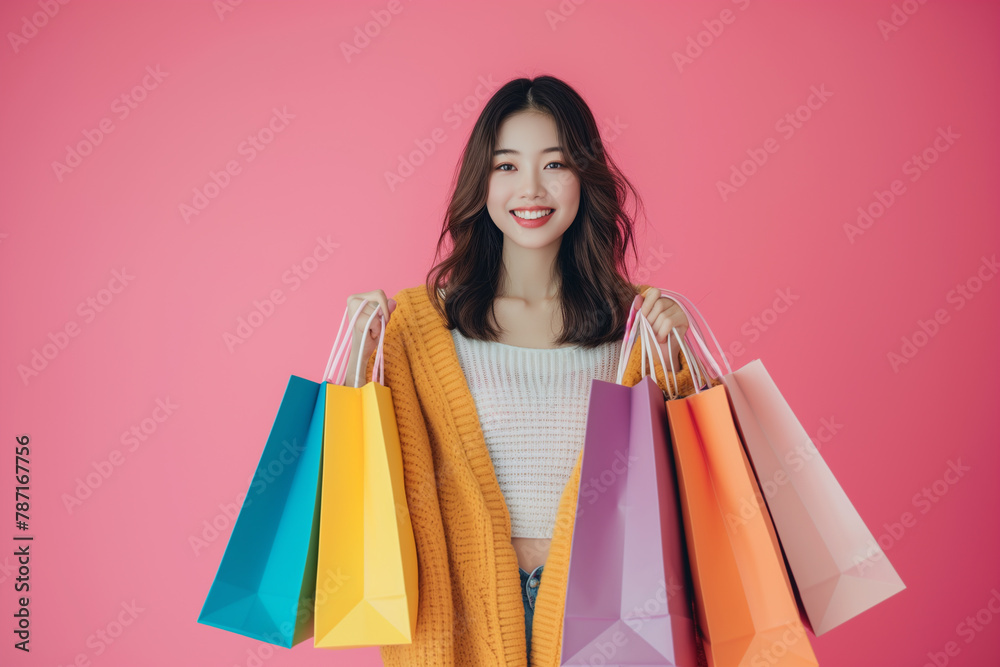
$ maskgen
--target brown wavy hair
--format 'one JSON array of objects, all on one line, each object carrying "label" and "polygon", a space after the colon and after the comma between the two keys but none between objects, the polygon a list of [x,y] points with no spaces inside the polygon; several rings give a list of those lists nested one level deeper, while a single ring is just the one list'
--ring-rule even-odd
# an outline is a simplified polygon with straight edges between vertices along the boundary
[{"label": "brown wavy hair", "polygon": [[[629,307],[637,291],[627,274],[626,249],[631,247],[638,263],[633,230],[633,218],[625,210],[627,194],[631,193],[640,211],[643,205],[637,192],[607,154],[591,110],[573,87],[552,76],[515,79],[505,84],[490,98],[476,122],[456,170],[454,188],[434,257],[440,257],[446,241],[451,241],[451,252],[428,272],[426,287],[432,304],[447,321],[449,330],[457,327],[464,336],[497,342],[500,330],[490,318],[501,277],[503,234],[492,220],[487,209],[488,185],[500,126],[509,115],[528,110],[549,114],[555,120],[567,167],[577,175],[581,185],[578,214],[563,235],[557,257],[563,327],[556,346],[571,344],[592,347],[622,338]],[[446,291],[443,299],[438,296],[438,289]]]}]

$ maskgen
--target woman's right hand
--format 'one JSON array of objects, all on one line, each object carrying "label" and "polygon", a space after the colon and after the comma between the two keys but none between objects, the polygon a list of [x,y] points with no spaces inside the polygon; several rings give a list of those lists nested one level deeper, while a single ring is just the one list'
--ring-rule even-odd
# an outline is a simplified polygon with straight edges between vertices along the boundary
[{"label": "woman's right hand", "polygon": [[[345,386],[353,386],[355,376],[357,371],[359,360],[364,360],[365,370],[369,358],[376,348],[382,331],[383,321],[387,324],[392,312],[396,306],[396,302],[388,297],[382,289],[348,295],[347,301],[348,313],[348,320],[353,318],[363,300],[368,300],[364,308],[357,318],[352,334],[352,342],[345,381]],[[377,303],[380,307],[380,315],[373,318],[366,332],[365,326]]]}]

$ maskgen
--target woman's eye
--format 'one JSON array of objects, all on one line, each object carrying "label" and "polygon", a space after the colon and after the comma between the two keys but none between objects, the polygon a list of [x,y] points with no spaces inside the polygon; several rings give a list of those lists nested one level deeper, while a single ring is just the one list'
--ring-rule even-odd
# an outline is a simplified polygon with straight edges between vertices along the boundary
[{"label": "woman's eye", "polygon": [[[497,170],[510,171],[507,169],[503,169],[503,167],[511,167],[512,170],[514,166],[509,163],[503,163],[494,168]],[[547,167],[554,164],[564,168],[565,166],[563,163],[557,162],[551,162],[546,165]]]}]

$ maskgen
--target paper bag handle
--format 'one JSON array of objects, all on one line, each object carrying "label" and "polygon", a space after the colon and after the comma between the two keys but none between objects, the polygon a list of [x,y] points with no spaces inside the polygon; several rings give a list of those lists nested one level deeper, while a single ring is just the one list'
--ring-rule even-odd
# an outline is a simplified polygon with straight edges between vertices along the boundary
[{"label": "paper bag handle", "polygon": [[[323,380],[343,384],[346,375],[350,349],[353,341],[354,326],[360,314],[369,300],[364,298],[352,317],[345,336],[344,327],[349,311],[349,306],[345,311],[326,369],[323,376]],[[378,382],[384,385],[384,366],[383,349],[386,324],[380,305],[376,303],[375,308],[369,317],[363,330],[367,332],[376,314],[383,318],[373,371],[373,380],[378,376]],[[367,366],[367,359],[359,359],[353,386],[357,387],[362,366]]]},{"label": "paper bag handle", "polygon": [[[629,355],[637,332],[644,332],[639,336],[642,347],[642,360],[641,375],[646,375],[645,365],[648,357],[650,364],[650,371],[655,374],[655,360],[651,353],[654,348],[659,357],[665,377],[665,383],[669,389],[669,379],[666,375],[668,366],[664,359],[662,352],[650,323],[633,302],[628,315],[623,343],[621,347],[618,370],[616,376],[616,383],[621,384]],[[696,394],[700,391],[700,387],[703,382],[702,370],[697,360],[686,346],[676,328],[670,328],[688,362]],[[668,355],[670,359],[669,365],[673,379],[673,392],[664,392],[671,398],[677,398],[680,393],[676,378],[677,371],[674,367],[674,356],[672,352],[672,344],[668,335]]]},{"label": "paper bag handle", "polygon": [[[658,288],[661,294],[667,296],[675,301],[690,321],[688,330],[700,348],[707,362],[716,373],[716,377],[721,378],[724,374],[716,360],[706,345],[704,332],[708,333],[717,349],[728,374],[733,373],[727,357],[709,325],[697,306],[687,297],[682,294],[668,289]],[[701,324],[692,314],[692,310],[701,320]],[[685,301],[690,308],[685,307]]]}]

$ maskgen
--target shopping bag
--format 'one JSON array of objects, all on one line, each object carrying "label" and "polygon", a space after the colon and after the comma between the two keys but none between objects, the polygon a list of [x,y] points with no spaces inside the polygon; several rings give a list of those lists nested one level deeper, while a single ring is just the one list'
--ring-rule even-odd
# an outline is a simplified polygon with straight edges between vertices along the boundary
[{"label": "shopping bag", "polygon": [[663,392],[649,375],[631,387],[620,385],[636,326],[623,344],[616,383],[594,379],[591,383],[580,474],[581,483],[571,545],[563,628],[561,665],[619,664],[693,667],[698,664],[691,589],[686,561],[672,456],[666,440],[666,417]]},{"label": "shopping bag", "polygon": [[390,389],[384,385],[384,363],[382,357],[385,328],[384,322],[377,350],[372,381],[359,388],[357,375],[353,386],[339,386],[344,380],[351,327],[348,336],[331,362],[338,384],[327,385],[322,474],[322,494],[316,586],[315,647],[338,648],[411,643],[415,631],[418,599],[418,578],[416,548],[405,496],[402,456]]},{"label": "shopping bag", "polygon": [[198,618],[198,622],[279,646],[289,648],[313,635],[312,616],[319,520],[319,477],[326,392],[325,383],[316,383],[292,374],[289,380],[254,475],[234,525],[221,561]]},{"label": "shopping bag", "polygon": [[695,394],[665,402],[677,473],[688,555],[694,586],[698,621],[709,665],[716,667],[756,667],[763,664],[779,667],[815,667],[818,663],[802,623],[774,529],[737,432],[723,383],[704,389],[698,363],[675,330],[671,330],[695,377]]},{"label": "shopping bag", "polygon": [[[748,455],[761,487],[806,616],[813,632],[819,635],[845,622],[905,589],[904,584],[759,359],[733,371],[707,323],[699,324],[691,315],[692,311],[705,320],[684,295],[663,291],[681,304],[691,323],[689,331],[724,384]],[[723,374],[707,347],[705,333],[714,340],[727,372]]]}]

